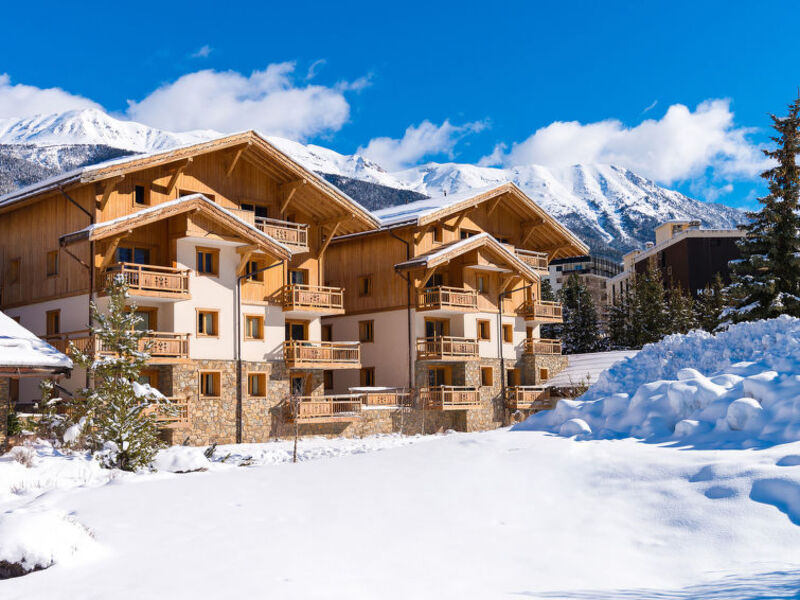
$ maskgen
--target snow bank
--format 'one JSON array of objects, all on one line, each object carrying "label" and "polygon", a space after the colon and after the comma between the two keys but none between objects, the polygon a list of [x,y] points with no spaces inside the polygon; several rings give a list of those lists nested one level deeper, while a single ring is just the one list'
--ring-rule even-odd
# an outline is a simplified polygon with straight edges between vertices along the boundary
[{"label": "snow bank", "polygon": [[174,446],[159,451],[153,463],[153,467],[159,471],[165,471],[175,473],[187,473],[207,470],[210,467],[211,463],[205,455],[203,448],[187,446]]},{"label": "snow bank", "polygon": [[600,375],[598,381],[578,401],[559,401],[555,409],[533,415],[515,428],[523,430],[544,430],[566,436],[605,438],[634,437],[659,440],[676,439],[700,443],[748,446],[800,441],[800,319],[785,317],[736,325],[725,332],[713,335],[700,331],[667,337],[659,343],[648,345],[635,356],[621,361]]}]

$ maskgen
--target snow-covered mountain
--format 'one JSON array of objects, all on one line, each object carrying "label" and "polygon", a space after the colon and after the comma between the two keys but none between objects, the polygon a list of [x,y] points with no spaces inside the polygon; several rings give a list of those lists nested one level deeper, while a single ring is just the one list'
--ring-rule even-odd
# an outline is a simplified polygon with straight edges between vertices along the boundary
[{"label": "snow-covered mountain", "polygon": [[[699,219],[706,227],[729,228],[745,219],[741,211],[720,204],[704,203],[663,187],[624,168],[611,165],[578,165],[557,169],[533,164],[505,169],[454,163],[431,163],[391,173],[375,162],[357,154],[345,155],[317,145],[305,144],[269,136],[271,142],[308,168],[321,174],[371,210],[445,193],[456,193],[511,180],[582,238],[597,252],[615,256],[653,239],[653,228],[666,219]],[[209,139],[221,134],[208,130],[174,133],[156,129],[137,123],[116,119],[98,110],[87,109],[24,119],[0,119],[0,194],[65,170],[131,153],[150,152]]]}]

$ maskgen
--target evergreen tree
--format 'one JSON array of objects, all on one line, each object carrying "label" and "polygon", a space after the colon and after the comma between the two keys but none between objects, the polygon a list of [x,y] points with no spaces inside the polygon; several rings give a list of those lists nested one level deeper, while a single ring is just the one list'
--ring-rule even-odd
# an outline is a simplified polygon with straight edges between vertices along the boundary
[{"label": "evergreen tree", "polygon": [[556,297],[549,279],[543,278],[541,281],[541,297],[542,301],[556,301]]},{"label": "evergreen tree", "polygon": [[593,352],[598,351],[601,345],[597,314],[590,293],[583,282],[574,272],[569,277],[560,291],[563,310],[563,322],[562,343],[566,354]]},{"label": "evergreen tree", "polygon": [[723,315],[727,302],[724,285],[721,277],[718,273],[714,280],[700,292],[694,305],[695,311],[695,319],[699,327],[709,332],[713,332],[722,324]]},{"label": "evergreen tree", "polygon": [[[544,324],[540,326],[540,337],[548,339],[561,339],[562,335],[562,324]],[[552,302],[556,301],[556,295],[553,291],[552,286],[549,279],[543,278],[540,283],[540,293],[542,301]]]},{"label": "evergreen tree", "polygon": [[608,340],[609,349],[629,349],[633,347],[631,336],[631,295],[626,291],[616,302],[608,307],[606,316],[607,320]]},{"label": "evergreen tree", "polygon": [[684,293],[681,287],[673,284],[670,288],[667,294],[668,302],[668,314],[667,329],[669,333],[680,333],[684,334],[697,327],[697,323],[694,313],[694,302],[691,296]]},{"label": "evergreen tree", "polygon": [[798,237],[800,218],[797,213],[800,185],[796,156],[800,153],[800,139],[797,131],[800,126],[800,97],[790,105],[787,117],[770,116],[777,134],[771,138],[777,145],[776,150],[763,150],[766,156],[775,160],[778,164],[760,175],[768,181],[769,193],[760,199],[761,210],[747,214],[751,222],[741,227],[746,231],[746,236],[737,243],[743,258],[730,262],[734,277],[729,293],[735,300],[731,314],[736,322],[772,317],[785,313],[800,317],[800,241]]},{"label": "evergreen tree", "polygon": [[[84,426],[88,431],[88,439],[95,449],[106,450],[98,455],[106,467],[132,471],[149,465],[160,446],[154,408],[158,409],[164,399],[161,395],[147,391],[143,393],[137,382],[141,370],[149,359],[148,348],[140,352],[140,341],[146,333],[135,328],[140,319],[135,313],[136,306],[126,309],[127,285],[119,275],[113,280],[108,289],[108,314],[101,313],[93,302],[91,309],[95,325],[92,331],[104,356],[98,357],[71,346],[74,362],[87,369],[93,385],[80,391],[73,414],[77,417],[85,417]],[[169,410],[165,404],[161,410]]]},{"label": "evergreen tree", "polygon": [[669,312],[666,300],[666,295],[661,276],[659,270],[651,265],[645,272],[634,276],[630,310],[630,340],[632,348],[640,348],[646,344],[657,342],[665,335],[670,332],[669,321]]}]

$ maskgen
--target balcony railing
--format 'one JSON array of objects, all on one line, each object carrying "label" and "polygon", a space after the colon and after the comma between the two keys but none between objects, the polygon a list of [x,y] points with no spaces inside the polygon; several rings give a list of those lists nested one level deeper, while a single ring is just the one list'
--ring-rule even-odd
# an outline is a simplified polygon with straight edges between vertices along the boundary
[{"label": "balcony railing", "polygon": [[[189,334],[166,332],[148,332],[144,337],[140,338],[138,346],[139,351],[144,351],[148,343],[150,344],[149,353],[152,359],[167,361],[171,359],[184,359],[189,357]],[[103,347],[99,341],[88,329],[45,336],[44,339],[58,350],[64,353],[68,353],[71,343],[79,350],[84,353],[102,355],[111,355],[111,351]]]},{"label": "balcony railing", "polygon": [[364,406],[410,406],[411,400],[411,395],[408,389],[402,388],[350,388],[351,393],[359,396]]},{"label": "balcony railing", "polygon": [[524,342],[524,352],[530,354],[547,354],[556,355],[562,353],[562,347],[561,340],[557,339],[529,338],[526,338]]},{"label": "balcony railing", "polygon": [[420,401],[423,407],[433,410],[461,410],[480,407],[480,396],[479,392],[476,388],[452,386],[439,386],[435,387],[426,387],[420,389]]},{"label": "balcony railing", "polygon": [[474,290],[443,286],[422,289],[418,297],[418,310],[442,310],[473,311],[477,311],[478,296],[478,292]]},{"label": "balcony railing", "polygon": [[184,427],[189,425],[189,403],[187,399],[183,398],[168,397],[160,404],[153,404],[148,411],[154,413],[156,423],[161,427]]},{"label": "balcony railing", "polygon": [[282,291],[284,311],[298,311],[319,312],[329,314],[339,314],[344,312],[343,301],[344,288],[290,284],[284,286]]},{"label": "balcony railing", "polygon": [[546,388],[539,386],[517,386],[506,389],[506,405],[508,409],[512,411],[521,410],[536,410],[550,408],[550,400]]},{"label": "balcony railing", "polygon": [[545,273],[549,273],[549,262],[547,253],[531,251],[522,249],[516,249],[515,251],[518,258],[525,263],[535,271]]},{"label": "balcony railing", "polygon": [[284,356],[288,368],[322,368],[326,369],[349,368],[360,368],[360,344],[356,342],[332,342],[297,340],[285,340],[284,345]]},{"label": "balcony railing", "polygon": [[530,320],[553,323],[559,323],[563,322],[563,313],[561,303],[544,301],[527,301],[520,307],[519,312],[526,320]]},{"label": "balcony railing", "polygon": [[107,287],[115,276],[121,275],[129,287],[129,292],[133,295],[140,295],[184,299],[189,297],[189,270],[152,265],[145,265],[130,263],[121,263],[106,269],[105,274],[105,281],[103,287]]},{"label": "balcony railing", "polygon": [[417,338],[417,360],[456,360],[477,359],[479,355],[479,350],[478,341],[473,338],[449,337],[451,336],[437,337]]},{"label": "balcony railing", "polygon": [[281,243],[298,248],[308,250],[308,225],[262,217],[254,217],[254,223],[255,227]]},{"label": "balcony railing", "polygon": [[362,405],[360,397],[351,395],[335,395],[331,396],[306,396],[290,398],[285,402],[286,418],[288,422],[304,423],[327,422],[348,422],[356,420],[360,417]]}]

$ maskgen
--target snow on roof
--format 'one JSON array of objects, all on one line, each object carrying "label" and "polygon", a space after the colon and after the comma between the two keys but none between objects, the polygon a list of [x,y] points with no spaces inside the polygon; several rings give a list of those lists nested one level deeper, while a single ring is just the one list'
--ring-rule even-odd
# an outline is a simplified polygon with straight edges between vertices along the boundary
[{"label": "snow on roof", "polygon": [[373,211],[373,215],[378,218],[382,226],[387,226],[409,221],[416,221],[421,217],[425,216],[447,207],[488,192],[505,184],[495,185],[472,189],[468,191],[459,193],[434,197],[413,202],[406,204],[389,207]]},{"label": "snow on roof", "polygon": [[50,369],[55,371],[71,369],[73,364],[69,357],[60,352],[6,315],[0,311],[0,369],[8,368],[31,369]]},{"label": "snow on roof", "polygon": [[586,383],[590,385],[595,383],[602,372],[621,361],[634,356],[639,352],[636,350],[626,350],[622,351],[615,351],[567,355],[568,367],[550,379],[546,383],[546,387],[572,387]]}]

